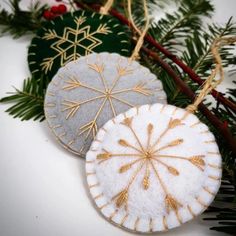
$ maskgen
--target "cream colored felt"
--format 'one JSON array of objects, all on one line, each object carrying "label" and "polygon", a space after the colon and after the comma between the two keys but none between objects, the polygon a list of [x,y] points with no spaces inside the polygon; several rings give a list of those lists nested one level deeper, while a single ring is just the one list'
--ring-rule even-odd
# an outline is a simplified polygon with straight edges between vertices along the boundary
[{"label": "cream colored felt", "polygon": [[146,68],[142,66],[137,62],[131,61],[127,58],[117,54],[103,53],[93,53],[69,63],[60,69],[51,82],[48,87],[45,100],[45,112],[48,123],[53,132],[61,144],[70,151],[80,155],[85,155],[90,146],[92,141],[96,134],[98,129],[104,125],[108,120],[134,106],[157,102],[166,103],[166,95],[162,87],[162,83]]},{"label": "cream colored felt", "polygon": [[203,212],[213,200],[220,186],[221,172],[221,157],[214,137],[206,125],[200,122],[196,116],[192,114],[186,115],[186,110],[169,105],[155,104],[153,105],[145,105],[138,108],[133,108],[109,121],[100,129],[86,156],[86,166],[87,180],[92,199],[106,219],[128,230],[147,233],[167,230],[178,226],[192,219]]}]

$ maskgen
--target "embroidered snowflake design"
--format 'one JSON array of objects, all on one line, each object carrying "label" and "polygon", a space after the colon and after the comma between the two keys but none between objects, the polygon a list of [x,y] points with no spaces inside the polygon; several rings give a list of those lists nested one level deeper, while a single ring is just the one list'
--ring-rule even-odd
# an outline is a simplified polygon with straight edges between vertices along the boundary
[{"label": "embroidered snowflake design", "polygon": [[[178,209],[183,206],[182,205],[169,191],[157,169],[155,165],[160,165],[164,166],[171,175],[178,176],[180,173],[176,168],[170,165],[166,164],[164,160],[172,158],[177,159],[188,162],[196,167],[200,171],[204,171],[205,163],[204,159],[204,155],[185,156],[167,155],[162,154],[162,150],[173,148],[184,143],[184,139],[174,139],[162,146],[159,146],[160,142],[167,133],[173,129],[178,126],[184,125],[180,119],[170,119],[170,120],[166,128],[160,135],[156,140],[153,140],[153,132],[154,126],[150,122],[147,126],[147,143],[141,143],[141,142],[132,126],[132,122],[133,118],[125,118],[121,124],[127,127],[132,134],[136,141],[138,146],[137,147],[131,144],[126,140],[122,139],[118,140],[118,144],[124,147],[133,151],[129,153],[113,153],[103,149],[103,152],[97,155],[96,159],[99,165],[114,158],[133,158],[134,160],[129,162],[122,166],[118,170],[120,174],[124,173],[130,170],[132,166],[137,166],[134,171],[130,180],[127,181],[126,187],[116,194],[112,199],[115,203],[117,208],[122,208],[123,206],[127,209],[127,204],[129,196],[129,190],[131,186],[143,168],[145,168],[145,173],[143,177],[142,183],[142,187],[145,192],[150,186],[150,172],[152,171],[156,177],[156,178],[159,183],[165,194],[165,206],[168,214],[172,209],[175,213],[180,223],[181,223],[181,219],[178,213]],[[191,211],[191,208],[188,209]]]},{"label": "embroidered snowflake design", "polygon": [[115,100],[126,105],[130,107],[134,107],[134,105],[124,99],[117,97],[116,95],[124,93],[135,92],[141,94],[145,96],[149,96],[153,94],[154,88],[152,92],[151,89],[145,87],[147,82],[139,83],[132,87],[120,90],[116,90],[115,88],[119,80],[125,76],[133,73],[133,69],[129,69],[129,66],[125,67],[122,67],[118,64],[116,67],[117,74],[115,76],[113,83],[109,89],[106,79],[104,75],[104,69],[105,67],[103,63],[99,64],[88,64],[89,69],[96,71],[103,85],[103,89],[99,89],[95,87],[90,86],[83,83],[77,78],[71,78],[64,83],[66,84],[62,89],[69,91],[73,89],[85,88],[91,91],[95,91],[101,95],[82,101],[78,101],[64,100],[62,104],[61,104],[63,108],[61,112],[66,112],[66,120],[70,119],[75,116],[75,115],[79,110],[82,106],[93,101],[98,100],[102,100],[101,104],[98,109],[94,118],[79,128],[78,136],[83,135],[81,134],[86,134],[87,139],[91,133],[95,138],[98,129],[97,126],[97,120],[103,110],[106,103],[109,103],[111,109],[114,116],[118,115],[117,114],[115,107],[113,104],[113,100]]},{"label": "embroidered snowflake design", "polygon": [[74,22],[76,23],[76,28],[65,27],[62,35],[60,35],[54,30],[50,30],[44,35],[43,39],[48,40],[53,40],[57,39],[58,40],[51,45],[51,49],[55,50],[56,55],[52,57],[44,58],[43,62],[40,65],[43,71],[46,73],[51,70],[55,59],[60,58],[60,65],[63,66],[67,63],[71,61],[75,60],[81,56],[78,52],[77,48],[81,48],[84,52],[83,56],[93,52],[94,48],[102,44],[102,41],[97,38],[96,39],[96,35],[101,34],[107,35],[107,34],[112,32],[106,23],[99,25],[95,31],[91,31],[91,26],[88,25],[80,28],[82,24],[86,21],[87,17],[81,16],[75,18]]}]

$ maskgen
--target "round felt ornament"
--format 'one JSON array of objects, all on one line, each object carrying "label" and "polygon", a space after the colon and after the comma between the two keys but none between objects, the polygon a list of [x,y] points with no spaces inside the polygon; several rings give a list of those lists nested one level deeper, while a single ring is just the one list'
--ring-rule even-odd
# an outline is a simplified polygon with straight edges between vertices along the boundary
[{"label": "round felt ornament", "polygon": [[98,129],[103,126],[106,121],[134,106],[157,102],[166,103],[166,95],[162,88],[162,84],[149,70],[138,63],[127,58],[114,53],[92,53],[85,57],[82,57],[75,61],[69,63],[60,69],[54,77],[48,87],[45,100],[45,114],[49,125],[60,142],[65,147],[69,150],[79,155],[85,155],[90,146],[93,139],[94,139]]},{"label": "round felt ornament", "polygon": [[126,27],[122,25],[115,19],[110,16],[86,11],[75,11],[77,12],[68,13],[54,19],[45,23],[41,29],[37,33],[36,37],[34,37],[29,48],[28,59],[29,67],[33,75],[34,75],[38,78],[44,75],[48,76],[51,80],[60,67],[71,61],[75,60],[82,56],[87,55],[93,52],[115,52],[125,56],[130,55],[130,49],[129,34]]},{"label": "round felt ornament", "polygon": [[192,219],[203,212],[213,200],[220,186],[221,172],[221,157],[214,137],[206,125],[200,122],[198,118],[185,110],[169,105],[156,104],[152,105],[145,105],[138,108],[133,108],[109,121],[99,131],[86,156],[86,166],[87,180],[91,195],[98,209],[107,220],[127,230],[144,233],[163,231],[176,227]]}]

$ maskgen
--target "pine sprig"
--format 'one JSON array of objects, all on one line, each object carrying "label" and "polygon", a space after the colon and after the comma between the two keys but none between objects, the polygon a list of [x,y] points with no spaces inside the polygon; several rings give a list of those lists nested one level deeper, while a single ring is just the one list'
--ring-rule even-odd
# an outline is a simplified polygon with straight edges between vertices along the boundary
[{"label": "pine sprig", "polygon": [[165,17],[161,19],[156,23],[153,24],[150,30],[151,35],[161,44],[170,51],[175,52],[175,53],[179,50],[179,46],[183,45],[183,41],[187,36],[192,34],[194,30],[200,30],[202,26],[202,17],[210,17],[214,10],[213,5],[207,0],[182,0],[180,5],[177,11],[172,13],[167,13]]},{"label": "pine sprig", "polygon": [[17,118],[15,117],[21,118],[22,122],[24,120],[30,120],[30,119],[42,121],[44,120],[44,98],[47,86],[49,82],[48,80],[44,78],[39,80],[37,80],[33,78],[29,78],[25,80],[24,81],[22,90],[16,89],[15,87],[15,92],[9,93],[7,93],[12,95],[5,97],[0,100],[0,103],[14,103],[14,105],[7,109],[6,112],[7,112],[15,118]]},{"label": "pine sprig", "polygon": [[[202,29],[200,30],[195,30],[192,34],[188,36],[185,40],[184,49],[180,57],[191,69],[192,67],[195,73],[203,79],[209,76],[211,72],[211,69],[215,66],[213,56],[212,58],[211,48],[213,41],[217,38],[221,37],[225,37],[236,34],[236,24],[231,17],[228,21],[224,26],[215,24],[209,25],[207,30]],[[225,47],[221,47],[219,51],[222,59],[222,63],[224,68],[230,68],[230,66],[235,65],[234,60],[234,55],[231,50],[234,50],[234,46],[229,46]],[[191,86],[196,86],[196,84],[191,81],[188,76],[183,74],[182,76],[183,80]],[[170,100],[172,103],[181,92],[178,88],[173,94],[172,98]]]},{"label": "pine sprig", "polygon": [[219,226],[215,226],[210,228],[212,230],[218,231],[219,232],[223,232],[231,235],[235,235],[236,229],[236,209],[235,207],[233,208],[215,208],[213,212],[217,214],[215,215],[217,216],[213,217],[204,218],[204,220],[213,221],[218,221]]},{"label": "pine sprig", "polygon": [[[228,21],[224,26],[220,25],[214,24],[208,26],[207,30],[201,31],[194,31],[192,35],[187,38],[185,43],[187,48],[184,50],[182,58],[184,62],[194,70],[198,75],[202,77],[206,77],[210,75],[210,70],[214,61],[211,52],[211,47],[213,42],[216,38],[225,37],[236,34],[236,24],[231,17]],[[225,68],[233,64],[234,62],[234,54],[230,51],[235,48],[230,46],[226,47],[222,47],[220,50],[222,61]]]},{"label": "pine sprig", "polygon": [[[41,27],[42,18],[42,14],[45,8],[45,5],[41,5],[40,2],[32,3],[28,11],[22,10],[20,7],[20,0],[10,0],[9,3],[12,12],[9,12],[4,9],[3,8],[0,12],[0,24],[2,27],[2,34],[8,32],[15,38],[17,38],[30,32],[34,32]],[[1,9],[1,4],[0,7]]]}]

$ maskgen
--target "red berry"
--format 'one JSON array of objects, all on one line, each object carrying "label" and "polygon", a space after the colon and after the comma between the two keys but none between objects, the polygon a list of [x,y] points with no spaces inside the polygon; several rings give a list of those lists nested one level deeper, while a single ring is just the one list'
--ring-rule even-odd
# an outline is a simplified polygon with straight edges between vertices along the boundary
[{"label": "red berry", "polygon": [[66,13],[67,12],[67,8],[64,4],[60,4],[58,7],[58,12],[62,14]]},{"label": "red berry", "polygon": [[53,15],[51,11],[47,10],[46,9],[43,13],[43,17],[47,20],[49,20],[53,19],[54,16]]},{"label": "red berry", "polygon": [[58,6],[52,6],[51,8],[51,12],[55,14],[60,13],[59,8]]}]

